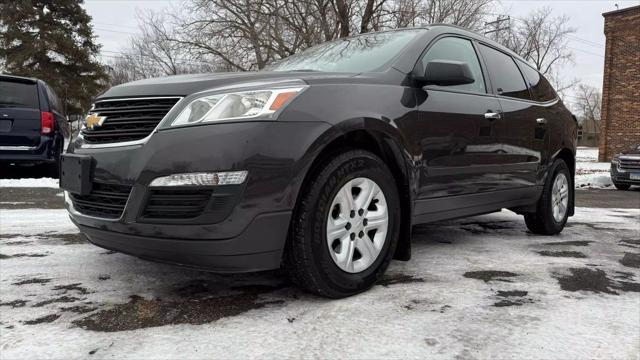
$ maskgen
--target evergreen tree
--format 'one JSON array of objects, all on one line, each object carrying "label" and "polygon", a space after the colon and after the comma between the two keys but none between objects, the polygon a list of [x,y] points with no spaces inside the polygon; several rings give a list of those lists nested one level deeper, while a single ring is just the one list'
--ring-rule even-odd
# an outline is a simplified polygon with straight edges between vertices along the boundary
[{"label": "evergreen tree", "polygon": [[91,18],[82,7],[83,0],[1,0],[0,5],[0,63],[4,63],[4,71],[10,74],[40,78],[49,84],[66,105],[68,114],[81,114],[88,111],[92,98],[104,88],[107,78],[104,68],[95,58],[101,47],[96,43],[90,23]]}]

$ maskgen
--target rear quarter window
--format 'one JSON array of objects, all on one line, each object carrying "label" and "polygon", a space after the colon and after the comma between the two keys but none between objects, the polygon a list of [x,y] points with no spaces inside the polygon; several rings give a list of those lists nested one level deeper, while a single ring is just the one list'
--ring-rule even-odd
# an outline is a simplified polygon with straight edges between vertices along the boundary
[{"label": "rear quarter window", "polygon": [[546,78],[543,76],[536,70],[531,67],[527,64],[519,60],[518,59],[518,63],[524,74],[530,90],[534,101],[545,102],[550,101],[556,99],[556,94],[553,88]]},{"label": "rear quarter window", "polygon": [[17,82],[12,81],[0,80],[0,107],[11,107],[30,108],[39,109],[39,104],[37,86],[36,84]]}]

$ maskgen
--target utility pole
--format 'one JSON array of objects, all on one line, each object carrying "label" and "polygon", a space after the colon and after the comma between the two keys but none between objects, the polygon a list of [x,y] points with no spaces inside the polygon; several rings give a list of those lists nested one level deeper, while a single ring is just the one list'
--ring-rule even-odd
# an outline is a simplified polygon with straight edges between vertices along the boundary
[{"label": "utility pole", "polygon": [[[498,15],[495,21],[486,22],[484,27],[489,29],[484,32],[484,35],[495,33],[494,40],[499,40],[499,32],[504,30],[508,30],[510,27],[510,16],[504,16]],[[503,22],[507,22],[507,24],[503,26]]]}]

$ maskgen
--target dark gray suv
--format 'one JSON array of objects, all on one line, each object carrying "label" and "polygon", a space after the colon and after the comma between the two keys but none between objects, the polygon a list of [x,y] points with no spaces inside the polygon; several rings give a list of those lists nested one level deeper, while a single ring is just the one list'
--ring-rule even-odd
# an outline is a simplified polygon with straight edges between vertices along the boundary
[{"label": "dark gray suv", "polygon": [[614,156],[611,162],[610,174],[613,183],[616,188],[620,190],[628,190],[632,185],[636,185],[640,186],[640,144],[636,144],[628,149]]},{"label": "dark gray suv", "polygon": [[113,87],[96,100],[85,127],[63,158],[62,181],[71,218],[95,245],[144,258],[221,272],[257,271],[284,267],[298,286],[327,297],[344,297],[368,289],[381,277],[392,259],[409,260],[411,228],[415,224],[487,213],[507,208],[523,215],[530,231],[547,235],[559,233],[573,212],[573,188],[576,142],[576,121],[544,77],[517,55],[484,37],[456,27],[437,25],[428,27],[366,34],[322,44],[285,59],[260,72],[188,75],[138,81]]}]

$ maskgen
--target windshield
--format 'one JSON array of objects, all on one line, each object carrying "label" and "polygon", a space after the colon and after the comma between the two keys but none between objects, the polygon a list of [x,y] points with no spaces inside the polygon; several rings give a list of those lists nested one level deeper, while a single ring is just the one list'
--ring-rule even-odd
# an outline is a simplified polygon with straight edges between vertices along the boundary
[{"label": "windshield", "polygon": [[393,31],[367,34],[350,38],[341,39],[318,45],[279,61],[269,66],[264,70],[275,71],[296,71],[351,72],[368,72],[373,71],[381,67],[399,53],[412,40],[424,30],[418,29],[413,30]]}]

